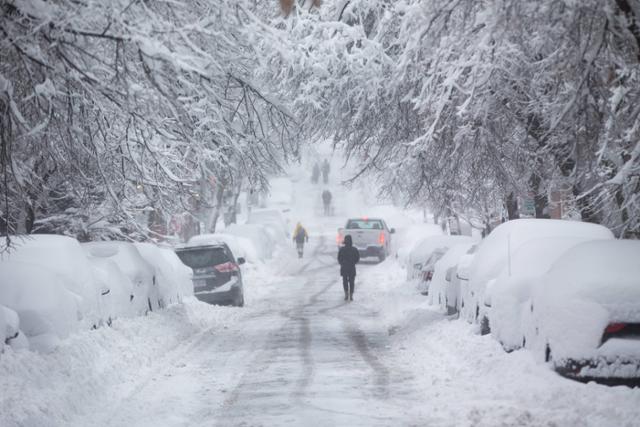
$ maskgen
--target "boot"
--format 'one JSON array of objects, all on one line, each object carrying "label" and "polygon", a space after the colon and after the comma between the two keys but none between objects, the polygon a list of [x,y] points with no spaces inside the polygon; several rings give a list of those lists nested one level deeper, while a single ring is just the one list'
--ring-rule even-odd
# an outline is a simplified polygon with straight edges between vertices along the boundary
[{"label": "boot", "polygon": [[349,298],[350,301],[353,301],[353,293],[350,293]]},{"label": "boot", "polygon": [[348,293],[346,291],[345,294],[344,300],[347,301],[349,296],[348,297]]}]

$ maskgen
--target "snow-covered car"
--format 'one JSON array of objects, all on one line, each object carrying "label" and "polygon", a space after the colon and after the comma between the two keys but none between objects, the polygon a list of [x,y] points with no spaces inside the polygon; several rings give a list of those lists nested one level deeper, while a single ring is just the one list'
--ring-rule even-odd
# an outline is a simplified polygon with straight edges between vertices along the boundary
[{"label": "snow-covered car", "polygon": [[92,269],[86,254],[77,240],[70,237],[58,235],[33,234],[14,239],[16,246],[7,257],[3,259],[1,263],[18,261],[33,265],[35,269],[41,267],[58,276],[60,284],[69,291],[82,299],[79,304],[82,327],[87,328],[97,327],[108,320],[104,316],[104,308],[108,303],[108,289],[104,289],[94,279]]},{"label": "snow-covered car", "polygon": [[532,350],[537,357],[551,363],[554,369],[565,376],[581,379],[640,379],[640,241],[626,240],[604,240],[586,242],[567,250],[539,280],[535,287],[524,320],[526,327],[526,347]]},{"label": "snow-covered car", "polygon": [[[603,238],[600,226],[595,226],[578,237],[556,237],[535,239],[528,242],[514,252],[508,265],[495,280],[491,281],[485,293],[484,304],[490,307],[488,311],[490,328],[492,336],[500,342],[505,350],[510,351],[520,348],[524,345],[525,337],[521,316],[529,307],[528,302],[536,282],[536,278],[547,272],[556,260],[573,247],[585,242]],[[613,239],[614,235],[610,232],[609,239]],[[588,231],[594,232],[593,237]]]},{"label": "snow-covered car", "polygon": [[240,306],[244,306],[244,297],[242,275],[240,267],[246,261],[241,257],[235,258],[228,246],[223,242],[213,243],[207,244],[201,244],[189,245],[176,249],[176,253],[182,262],[193,270],[193,284],[194,294],[199,300],[213,304]]},{"label": "snow-covered car", "polygon": [[138,243],[133,243],[145,260],[155,268],[156,276],[156,284],[158,289],[159,303],[160,307],[164,307],[168,305],[177,303],[182,301],[184,296],[193,296],[192,269],[184,264],[172,249],[158,246],[152,243]]},{"label": "snow-covered car", "polygon": [[9,345],[16,349],[19,348],[28,348],[28,342],[26,338],[19,328],[19,316],[15,311],[0,304],[0,353],[2,352],[5,345]]},{"label": "snow-covered car", "polygon": [[[440,257],[445,253],[448,248],[458,244],[469,243],[473,243],[474,239],[468,236],[436,235],[438,236],[431,236],[419,241],[413,248],[410,253],[406,262],[407,272],[407,280],[417,279],[430,281],[431,279],[427,272],[430,271],[432,277],[434,264],[439,258],[432,258],[434,254],[438,253]],[[432,259],[431,263],[428,262]]]},{"label": "snow-covered car", "polygon": [[[12,337],[18,341],[10,343],[13,347],[15,344],[42,352],[48,352],[55,348],[61,339],[65,338],[79,327],[82,314],[80,310],[82,298],[65,288],[66,278],[54,270],[39,264],[11,259],[13,260],[0,262],[0,304],[18,314],[18,326],[14,318],[11,322],[11,334],[15,335],[15,327],[19,327],[20,334]],[[21,333],[26,337],[26,341],[20,337]]]},{"label": "snow-covered car", "polygon": [[377,257],[380,261],[384,261],[390,252],[391,236],[395,232],[395,228],[389,228],[383,219],[363,217],[364,218],[354,218],[348,219],[344,227],[338,229],[337,240],[338,247],[343,244],[344,236],[351,235],[354,247],[358,250],[361,258],[370,257]]},{"label": "snow-covered car", "polygon": [[484,299],[486,289],[490,282],[498,277],[503,269],[508,267],[512,254],[528,242],[535,239],[549,237],[579,237],[587,234],[591,238],[600,238],[607,239],[611,237],[611,231],[602,226],[594,224],[574,221],[547,219],[517,219],[501,224],[492,231],[480,244],[468,272],[468,292],[465,296],[462,317],[480,324],[482,334],[490,333],[489,319]]},{"label": "snow-covered car", "polygon": [[288,225],[284,217],[280,211],[273,209],[255,209],[250,212],[246,224],[259,224],[267,226],[274,232],[273,235],[275,241],[279,242],[290,237],[290,233],[288,231]]},{"label": "snow-covered car", "polygon": [[224,233],[228,234],[249,240],[252,243],[255,250],[255,254],[259,260],[271,259],[276,246],[273,236],[263,224],[233,224],[225,228]]},{"label": "snow-covered car", "polygon": [[433,277],[431,281],[429,296],[431,304],[436,304],[441,308],[446,310],[448,315],[456,314],[458,310],[458,302],[460,290],[460,282],[456,274],[457,266],[461,258],[466,254],[474,247],[474,243],[462,243],[451,246],[446,252],[435,264],[433,272]]},{"label": "snow-covered car", "polygon": [[133,243],[118,241],[102,241],[100,242],[91,242],[81,244],[87,253],[94,257],[108,259],[114,262],[120,270],[128,278],[132,285],[131,295],[130,299],[134,315],[142,315],[154,310],[160,308],[159,293],[156,281],[156,275],[155,268],[145,260]]}]

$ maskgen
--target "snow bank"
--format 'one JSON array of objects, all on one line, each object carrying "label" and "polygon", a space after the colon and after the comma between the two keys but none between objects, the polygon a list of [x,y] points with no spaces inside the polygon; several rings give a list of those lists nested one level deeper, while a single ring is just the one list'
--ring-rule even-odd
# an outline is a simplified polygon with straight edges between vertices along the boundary
[{"label": "snow bank", "polygon": [[96,414],[110,411],[104,405],[115,400],[102,398],[106,395],[124,397],[137,392],[137,379],[153,376],[159,366],[165,367],[173,359],[175,363],[182,362],[181,356],[203,333],[211,333],[237,321],[241,311],[223,307],[212,310],[210,305],[188,298],[184,304],[174,305],[159,313],[151,313],[147,316],[128,319],[116,319],[110,328],[78,332],[59,344],[53,352],[45,355],[33,352],[15,351],[8,347],[0,357],[0,426],[58,426],[69,425],[76,415],[86,415],[99,425],[106,425],[109,420],[97,421]]},{"label": "snow bank", "polygon": [[213,234],[207,234],[197,235],[190,238],[186,246],[186,247],[199,246],[211,244],[225,243],[231,250],[235,258],[242,257],[249,263],[255,263],[261,260],[257,249],[253,242],[249,238],[223,233],[215,233]]},{"label": "snow bank", "polygon": [[135,246],[146,261],[150,264],[155,267],[156,279],[156,284],[158,288],[159,299],[161,307],[180,302],[184,297],[193,295],[192,269],[183,264],[174,251],[168,248],[164,248],[150,243],[135,243]]}]

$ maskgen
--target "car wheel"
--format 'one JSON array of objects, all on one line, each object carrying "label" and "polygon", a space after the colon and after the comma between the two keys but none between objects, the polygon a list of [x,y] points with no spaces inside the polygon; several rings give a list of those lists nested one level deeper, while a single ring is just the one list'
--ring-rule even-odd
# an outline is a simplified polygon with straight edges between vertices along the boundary
[{"label": "car wheel", "polygon": [[244,305],[244,297],[243,293],[240,293],[239,297],[236,300],[234,304],[234,306],[239,307],[243,307]]},{"label": "car wheel", "polygon": [[484,316],[483,316],[480,323],[480,331],[481,335],[486,335],[490,333],[491,331],[488,317]]},{"label": "car wheel", "polygon": [[386,255],[384,251],[382,251],[378,256],[379,262],[383,262],[386,258]]}]

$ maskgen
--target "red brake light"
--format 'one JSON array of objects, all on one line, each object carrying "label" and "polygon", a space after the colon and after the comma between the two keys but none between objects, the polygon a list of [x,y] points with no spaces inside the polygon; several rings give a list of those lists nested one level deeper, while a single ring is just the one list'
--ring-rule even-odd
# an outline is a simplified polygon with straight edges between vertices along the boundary
[{"label": "red brake light", "polygon": [[234,272],[239,270],[238,266],[234,263],[230,262],[228,262],[221,264],[217,265],[214,267],[218,272],[223,273],[227,273]]},{"label": "red brake light", "polygon": [[610,323],[606,328],[604,332],[606,334],[611,334],[619,332],[626,327],[626,323]]},{"label": "red brake light", "polygon": [[379,236],[379,242],[382,246],[385,242],[385,236],[384,232],[381,232]]},{"label": "red brake light", "polygon": [[341,245],[343,241],[343,237],[339,232],[336,237],[336,241],[338,245]]}]

